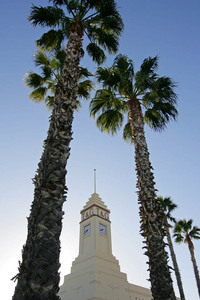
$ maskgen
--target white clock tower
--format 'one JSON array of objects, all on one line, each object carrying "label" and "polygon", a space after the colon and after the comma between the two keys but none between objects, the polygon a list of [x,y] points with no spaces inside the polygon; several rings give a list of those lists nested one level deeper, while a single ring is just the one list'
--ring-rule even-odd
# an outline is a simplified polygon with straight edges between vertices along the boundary
[{"label": "white clock tower", "polygon": [[80,233],[80,238],[79,255],[77,260],[82,260],[86,258],[94,257],[105,258],[113,260],[111,245],[110,217],[109,216],[110,212],[107,207],[101,199],[98,194],[94,193],[86,204],[81,212]]},{"label": "white clock tower", "polygon": [[81,211],[80,236],[79,255],[72,264],[71,273],[64,278],[64,282],[60,289],[59,293],[62,300],[151,300],[151,293],[149,289],[144,288],[128,283],[126,274],[120,272],[120,268],[118,260],[112,255],[111,236],[111,231],[110,212],[97,193],[93,193],[91,197]]}]

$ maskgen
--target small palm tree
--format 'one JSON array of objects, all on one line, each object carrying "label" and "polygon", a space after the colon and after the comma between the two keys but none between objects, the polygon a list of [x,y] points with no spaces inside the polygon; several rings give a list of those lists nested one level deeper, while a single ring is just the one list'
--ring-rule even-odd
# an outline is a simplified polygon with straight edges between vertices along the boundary
[{"label": "small palm tree", "polygon": [[[65,56],[65,50],[54,51],[56,52],[53,54],[46,53],[46,51],[39,49],[34,56],[34,62],[36,66],[40,68],[41,74],[36,73],[34,72],[30,72],[26,74],[25,81],[26,86],[33,90],[29,96],[30,99],[35,102],[45,102],[47,108],[51,109],[53,108],[55,91],[58,84],[60,84],[60,80],[62,67]],[[84,78],[88,78],[93,75],[85,68],[80,67],[79,74],[78,93],[79,99],[84,98],[89,100],[90,93],[93,87],[93,84],[91,80]],[[77,99],[77,106],[80,107],[80,103]]]},{"label": "small palm tree", "polygon": [[190,253],[193,266],[199,295],[200,298],[200,280],[198,268],[195,257],[194,252],[194,245],[192,241],[193,239],[197,240],[200,239],[200,228],[199,228],[196,226],[192,226],[193,220],[191,219],[187,221],[188,220],[184,219],[177,221],[174,228],[174,234],[175,242],[179,243],[179,244],[183,242],[188,244],[188,246]]},{"label": "small palm tree", "polygon": [[54,101],[47,138],[44,143],[44,149],[38,167],[36,175],[33,181],[35,186],[34,197],[28,222],[28,233],[26,242],[22,252],[22,262],[19,267],[19,273],[16,277],[17,281],[13,300],[23,300],[27,299],[38,300],[55,300],[59,299],[58,293],[60,276],[58,271],[60,267],[59,259],[60,253],[60,235],[62,226],[63,210],[63,203],[66,199],[67,188],[65,183],[66,169],[67,161],[70,155],[70,143],[72,139],[72,124],[75,110],[78,104],[78,87],[80,64],[80,60],[84,53],[83,46],[83,39],[85,35],[88,42],[86,49],[91,58],[99,64],[105,60],[105,55],[104,50],[108,50],[109,53],[116,53],[118,46],[118,39],[123,27],[123,23],[114,0],[48,0],[52,5],[45,7],[32,5],[29,21],[35,26],[39,25],[43,27],[48,27],[49,31],[43,34],[41,38],[37,41],[37,46],[45,50],[61,49],[61,47],[66,41],[66,50],[59,82],[56,87],[54,95]]},{"label": "small palm tree", "polygon": [[146,241],[146,254],[149,259],[149,265],[152,295],[154,299],[175,299],[168,263],[168,256],[165,247],[164,238],[165,234],[163,226],[164,224],[163,212],[157,199],[154,178],[150,161],[144,130],[144,121],[154,129],[159,130],[163,129],[170,120],[175,118],[177,114],[176,106],[176,95],[174,91],[174,84],[169,77],[159,77],[156,71],[158,64],[158,57],[144,59],[139,71],[135,73],[132,61],[127,56],[119,55],[115,59],[113,65],[109,68],[104,68],[100,67],[97,72],[97,79],[103,84],[103,89],[98,90],[90,105],[90,112],[92,116],[97,117],[97,126],[103,131],[114,134],[123,126],[124,115],[127,120],[123,132],[123,138],[127,141],[134,143],[135,149],[135,157],[137,177],[137,183],[139,199],[141,223],[141,232]]},{"label": "small palm tree", "polygon": [[160,196],[159,198],[158,196],[158,200],[162,207],[165,215],[164,216],[164,226],[166,233],[168,244],[170,251],[171,257],[173,264],[176,278],[181,300],[185,300],[185,296],[184,294],[182,282],[180,273],[173,245],[169,228],[173,227],[169,224],[168,220],[175,223],[176,222],[175,218],[173,218],[171,214],[177,207],[178,206],[174,203],[173,202],[170,197],[166,197],[164,198]]}]

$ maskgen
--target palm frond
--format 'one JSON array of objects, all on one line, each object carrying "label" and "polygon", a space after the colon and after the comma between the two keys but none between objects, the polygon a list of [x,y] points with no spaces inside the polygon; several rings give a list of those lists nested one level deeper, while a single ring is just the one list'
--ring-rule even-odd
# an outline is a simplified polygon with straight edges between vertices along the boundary
[{"label": "palm frond", "polygon": [[176,118],[178,114],[178,112],[174,105],[166,102],[167,103],[158,102],[154,102],[151,108],[147,109],[144,114],[144,120],[150,127],[151,128],[156,131],[160,131],[164,129],[167,125],[170,120],[176,120]]},{"label": "palm frond", "polygon": [[175,203],[174,204],[170,197],[167,197],[163,198],[162,196],[158,196],[160,197],[157,197],[158,201],[160,204],[164,212],[167,217],[167,219],[175,223],[176,221],[176,220],[173,216],[172,218],[171,212],[178,207],[177,206]]},{"label": "palm frond", "polygon": [[125,55],[119,54],[115,59],[113,65],[113,67],[118,69],[120,73],[121,72],[125,72],[127,78],[128,76],[129,80],[133,80],[134,74],[134,72],[133,61],[130,59]]},{"label": "palm frond", "polygon": [[48,66],[49,64],[49,60],[48,56],[45,52],[40,49],[38,49],[38,50],[34,55],[34,62],[36,67],[39,66]]},{"label": "palm frond", "polygon": [[189,232],[189,234],[192,239],[197,239],[195,240],[200,239],[200,228],[196,227],[198,226],[193,226],[192,230]]},{"label": "palm frond", "polygon": [[95,96],[90,103],[90,108],[89,106],[91,116],[96,117],[96,123],[100,130],[108,133],[113,135],[114,134],[122,127],[124,118],[124,113],[125,109],[127,109],[126,105],[123,100],[117,97],[116,96],[111,90],[107,90],[101,89],[96,92]]},{"label": "palm frond", "polygon": [[123,55],[118,55],[115,59],[112,67],[108,68],[103,68],[99,67],[96,73],[97,79],[106,88],[110,88],[115,90],[119,92],[119,94],[124,95],[122,96],[128,97],[133,94],[133,84],[134,70],[132,61],[127,58],[127,56]]},{"label": "palm frond", "polygon": [[83,20],[84,27],[91,42],[92,43],[97,43],[105,49],[110,53],[116,53],[118,49],[119,44],[118,39],[124,27],[123,22],[119,13],[117,9],[115,1],[111,0],[107,1],[88,1],[90,8],[97,13],[95,13]]},{"label": "palm frond", "polygon": [[39,75],[39,74],[32,72],[31,72],[27,74],[25,78],[25,85],[30,88],[36,89],[37,88],[43,84],[43,80],[42,76]]},{"label": "palm frond", "polygon": [[175,240],[175,242],[180,244],[180,243],[184,242],[184,238],[181,234],[177,233],[174,233],[173,236]]},{"label": "palm frond", "polygon": [[91,100],[90,105],[90,115],[94,117],[97,115],[99,115],[109,110],[114,109],[112,110],[117,110],[121,113],[123,113],[126,111],[127,111],[126,103],[121,99],[117,97],[116,96],[112,91],[107,89],[108,90],[99,89],[101,90],[97,90],[95,95],[93,99]]},{"label": "palm frond", "polygon": [[94,75],[90,72],[89,71],[87,68],[81,67],[80,66],[79,73],[79,79],[86,78],[84,77],[88,78],[89,77]]},{"label": "palm frond", "polygon": [[54,27],[60,24],[65,15],[62,9],[55,6],[49,6],[45,7],[32,5],[31,10],[30,17],[29,15],[28,19],[32,24],[34,26],[39,25],[43,27],[45,26],[50,27]]},{"label": "palm frond", "polygon": [[94,61],[99,65],[103,63],[105,61],[106,57],[104,51],[95,43],[90,43],[87,47],[87,49],[86,47],[89,56],[92,57],[93,61]]},{"label": "palm frond", "polygon": [[171,104],[176,105],[177,103],[177,96],[175,92],[174,93],[174,89],[177,85],[168,77],[162,76],[164,77],[160,77],[154,82],[153,89],[154,90],[156,91],[159,101],[171,103]]},{"label": "palm frond", "polygon": [[53,107],[54,101],[54,96],[47,96],[45,99],[45,103],[47,108],[50,109]]},{"label": "palm frond", "polygon": [[[116,53],[117,50],[119,45],[118,40],[115,35],[111,32],[107,32],[107,31],[101,28],[89,25],[87,25],[87,33],[89,38],[92,42],[96,41],[101,46],[105,49],[111,54]],[[89,21],[88,22],[89,24]]]},{"label": "palm frond", "polygon": [[51,2],[55,5],[63,5],[67,4],[70,0],[69,1],[67,0],[49,0],[49,2]]},{"label": "palm frond", "polygon": [[[103,26],[107,27],[107,29],[111,30],[117,34],[121,34],[122,30],[123,30],[124,26],[122,19],[118,11],[117,6],[115,1],[111,0],[107,0],[105,1],[96,1],[96,9],[100,12],[99,15],[99,16],[102,21]],[[116,20],[114,22],[110,22],[114,20]],[[108,26],[109,24],[109,28]]]},{"label": "palm frond", "polygon": [[133,140],[132,131],[130,124],[130,122],[129,122],[124,126],[123,133],[123,137],[124,141],[129,142],[127,143],[133,144]]},{"label": "palm frond", "polygon": [[116,134],[117,132],[121,127],[123,123],[123,114],[122,114],[117,110],[112,109],[108,109],[99,116],[98,117],[96,121],[96,123],[99,128],[102,132],[104,131],[112,135]]},{"label": "palm frond", "polygon": [[49,68],[52,70],[58,70],[60,67],[60,61],[58,59],[54,58],[53,58],[50,63]]},{"label": "palm frond", "polygon": [[147,75],[154,74],[158,67],[158,63],[159,59],[158,56],[154,56],[156,57],[149,57],[145,59],[144,60],[140,68],[140,72],[142,72],[145,76],[145,74]]},{"label": "palm frond", "polygon": [[91,90],[93,89],[93,84],[91,80],[87,80],[79,82],[78,87],[78,93],[79,97],[87,99],[89,99]]},{"label": "palm frond", "polygon": [[119,54],[114,61],[113,68],[114,73],[117,74],[120,78],[120,80],[117,88],[120,94],[126,96],[124,97],[131,98],[134,94],[133,82],[134,76],[134,70],[133,61],[129,59],[128,58],[126,55],[123,55]]},{"label": "palm frond", "polygon": [[39,87],[32,92],[29,96],[29,98],[35,102],[39,102],[44,101],[45,96],[47,91],[47,88],[45,87],[41,87],[43,86]]},{"label": "palm frond", "polygon": [[149,126],[155,130],[161,130],[165,128],[167,123],[171,120],[176,120],[178,113],[176,108],[177,102],[177,96],[174,90],[176,84],[168,77],[159,77],[151,83],[151,89],[145,92],[142,98],[142,103],[146,109],[146,112],[144,117],[145,121]]},{"label": "palm frond", "polygon": [[135,73],[135,85],[136,89],[138,92],[138,94],[144,93],[147,89],[152,88],[152,85],[155,81],[157,77],[156,71],[158,67],[158,57],[156,56],[153,58],[149,57],[145,59],[144,60],[141,66],[139,71]]},{"label": "palm frond", "polygon": [[44,79],[49,80],[47,79],[51,78],[52,73],[53,69],[49,66],[50,67],[47,66],[45,66],[41,68],[42,70],[42,74],[44,78]]},{"label": "palm frond", "polygon": [[[103,22],[101,22],[101,29],[112,34],[112,32],[115,36],[116,39],[116,35],[120,35],[122,31],[124,28],[124,26],[122,22],[122,19],[119,19],[112,16],[110,16],[108,17],[103,19]],[[94,23],[97,22],[97,18],[95,19],[91,19],[91,23],[94,22]],[[100,19],[100,16],[98,16],[98,19]]]},{"label": "palm frond", "polygon": [[120,83],[121,78],[119,73],[114,72],[112,68],[105,68],[99,67],[97,70],[96,75],[98,82],[101,82],[104,88],[112,88],[116,89],[117,87]]},{"label": "palm frond", "polygon": [[63,39],[64,41],[64,36],[62,31],[60,30],[54,30],[52,29],[42,35],[41,38],[36,41],[36,44],[38,47],[47,51],[50,51],[55,49],[59,49],[61,46]]},{"label": "palm frond", "polygon": [[91,100],[89,109],[90,111],[90,115],[94,117],[101,114],[101,112],[105,112],[108,109],[112,107],[112,99],[113,95],[107,90],[97,90],[97,91],[94,98]]}]

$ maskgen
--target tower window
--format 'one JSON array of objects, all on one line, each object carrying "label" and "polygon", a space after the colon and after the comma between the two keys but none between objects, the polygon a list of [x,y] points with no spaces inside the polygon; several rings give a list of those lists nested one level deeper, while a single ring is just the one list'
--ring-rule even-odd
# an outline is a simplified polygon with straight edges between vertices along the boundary
[{"label": "tower window", "polygon": [[100,223],[99,224],[99,232],[102,234],[106,235],[107,233],[107,227],[104,225]]},{"label": "tower window", "polygon": [[86,236],[90,234],[91,228],[91,224],[89,224],[85,226],[84,229],[84,236]]}]

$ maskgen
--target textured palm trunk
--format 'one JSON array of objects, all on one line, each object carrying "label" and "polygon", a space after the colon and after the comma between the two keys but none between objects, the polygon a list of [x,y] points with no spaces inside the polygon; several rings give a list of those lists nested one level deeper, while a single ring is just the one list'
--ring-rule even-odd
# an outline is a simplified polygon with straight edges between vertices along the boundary
[{"label": "textured palm trunk", "polygon": [[19,268],[19,274],[15,277],[18,281],[13,298],[13,300],[56,300],[61,298],[58,295],[60,277],[58,272],[60,267],[59,259],[60,251],[60,236],[62,225],[62,218],[64,213],[62,209],[66,196],[67,189],[65,184],[66,166],[70,153],[70,143],[72,139],[72,129],[73,113],[77,100],[77,92],[78,82],[79,64],[81,56],[82,38],[82,30],[74,27],[71,30],[66,52],[66,57],[62,72],[61,81],[55,92],[55,103],[50,120],[50,124],[47,138],[44,142],[44,149],[34,181],[35,186],[34,197],[28,222],[28,231],[27,240],[22,252],[22,262]]},{"label": "textured palm trunk", "polygon": [[188,245],[191,257],[191,260],[192,262],[195,275],[196,282],[198,290],[199,296],[200,298],[200,280],[199,273],[195,257],[194,252],[194,246],[189,236],[186,237],[186,238]]},{"label": "textured palm trunk", "polygon": [[171,237],[169,229],[169,226],[166,215],[165,218],[164,223],[167,239],[170,251],[171,257],[173,264],[176,278],[179,291],[181,299],[181,300],[185,300],[185,296],[184,294],[182,282],[180,272],[178,267],[178,263],[177,262]]},{"label": "textured palm trunk", "polygon": [[141,222],[141,233],[145,239],[146,247],[147,251],[145,253],[149,259],[149,266],[152,296],[154,300],[174,300],[175,298],[172,282],[168,265],[168,256],[165,250],[164,235],[165,235],[164,230],[163,221],[164,219],[162,210],[157,200],[154,184],[155,184],[147,146],[144,131],[144,123],[140,103],[135,99],[131,99],[128,103],[130,125],[131,125],[135,149],[135,157],[137,178],[138,198]]}]

